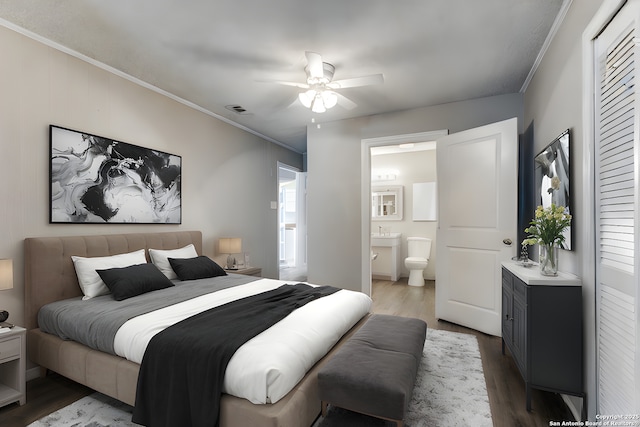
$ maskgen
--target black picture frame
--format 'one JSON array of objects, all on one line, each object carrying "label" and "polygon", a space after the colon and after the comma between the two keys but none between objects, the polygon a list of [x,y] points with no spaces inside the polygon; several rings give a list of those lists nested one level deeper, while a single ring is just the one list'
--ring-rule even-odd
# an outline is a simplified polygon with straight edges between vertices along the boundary
[{"label": "black picture frame", "polygon": [[182,224],[181,183],[182,157],[176,155],[50,124],[50,223],[85,224],[110,223],[119,224]]},{"label": "black picture frame", "polygon": [[[549,207],[552,203],[558,206],[565,206],[565,213],[572,214],[573,210],[571,192],[571,169],[570,165],[571,135],[570,128],[563,132],[543,149],[534,159],[535,169],[535,179],[536,187],[535,191],[536,203],[536,207],[541,205],[545,208]],[[564,231],[565,241],[563,249],[571,250],[572,246],[572,224]]]}]

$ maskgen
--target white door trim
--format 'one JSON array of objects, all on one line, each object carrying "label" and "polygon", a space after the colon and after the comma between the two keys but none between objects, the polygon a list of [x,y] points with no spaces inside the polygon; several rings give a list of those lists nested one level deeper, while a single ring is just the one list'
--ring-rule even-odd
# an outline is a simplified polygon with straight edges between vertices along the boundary
[{"label": "white door trim", "polygon": [[448,135],[448,130],[444,130],[430,131],[381,137],[367,138],[361,140],[361,246],[362,250],[361,257],[361,275],[362,279],[361,288],[362,292],[370,296],[371,294],[371,243],[370,239],[371,231],[370,227],[371,219],[371,160],[370,149],[374,147],[415,142],[433,141],[442,136]]},{"label": "white door trim", "polygon": [[[297,174],[302,171],[298,168],[282,162],[277,160],[277,169],[276,178],[277,182],[276,186],[278,190],[278,194],[276,194],[277,206],[277,219],[276,223],[277,227],[278,245],[278,270],[280,275],[280,257],[281,259],[280,248],[281,244],[280,239],[280,208],[281,210],[280,193],[279,195],[280,189],[279,187],[280,183],[280,169],[288,170]],[[298,217],[301,213],[297,210],[296,214]],[[298,246],[298,242],[296,242],[296,246]],[[306,252],[306,245],[304,249]]]}]

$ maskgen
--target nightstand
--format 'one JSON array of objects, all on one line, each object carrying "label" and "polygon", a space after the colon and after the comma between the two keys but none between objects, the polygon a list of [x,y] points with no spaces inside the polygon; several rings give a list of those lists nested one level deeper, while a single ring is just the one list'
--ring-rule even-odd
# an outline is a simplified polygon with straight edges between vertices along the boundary
[{"label": "nightstand", "polygon": [[4,327],[0,333],[0,407],[16,402],[23,406],[26,402],[25,386],[26,364],[26,329],[15,326],[7,332]]},{"label": "nightstand", "polygon": [[248,267],[246,268],[239,268],[236,270],[225,270],[229,273],[241,274],[246,275],[252,276],[261,277],[261,268],[259,267]]}]

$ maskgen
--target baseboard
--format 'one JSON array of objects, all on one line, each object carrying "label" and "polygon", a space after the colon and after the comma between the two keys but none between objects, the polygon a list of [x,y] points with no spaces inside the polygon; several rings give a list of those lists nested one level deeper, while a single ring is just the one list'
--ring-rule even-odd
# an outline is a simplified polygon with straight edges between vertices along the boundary
[{"label": "baseboard", "polygon": [[579,421],[583,421],[585,420],[581,420],[581,411],[580,411],[576,408],[575,403],[576,402],[571,399],[571,396],[567,395],[561,394],[561,396],[563,400],[571,412],[574,418],[574,420]]}]

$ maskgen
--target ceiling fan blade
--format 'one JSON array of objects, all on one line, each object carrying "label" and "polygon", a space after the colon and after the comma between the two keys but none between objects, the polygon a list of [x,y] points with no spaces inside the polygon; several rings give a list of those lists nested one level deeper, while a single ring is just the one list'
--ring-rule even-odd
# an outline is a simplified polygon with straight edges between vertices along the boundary
[{"label": "ceiling fan blade", "polygon": [[346,109],[350,110],[354,109],[357,105],[356,103],[350,100],[350,99],[339,93],[336,93],[338,100],[338,104],[342,107]]},{"label": "ceiling fan blade", "polygon": [[323,67],[322,58],[318,53],[306,51],[305,53],[308,61],[307,71],[310,77],[318,78],[322,78],[324,74]]},{"label": "ceiling fan blade", "polygon": [[377,75],[372,75],[353,78],[334,81],[327,84],[327,87],[334,89],[357,87],[363,86],[380,84],[384,82],[384,78],[382,74],[375,74]]},{"label": "ceiling fan blade", "polygon": [[291,86],[303,89],[308,89],[311,87],[306,83],[295,82],[283,81],[265,81],[263,82],[269,83],[273,83],[287,86]]}]

